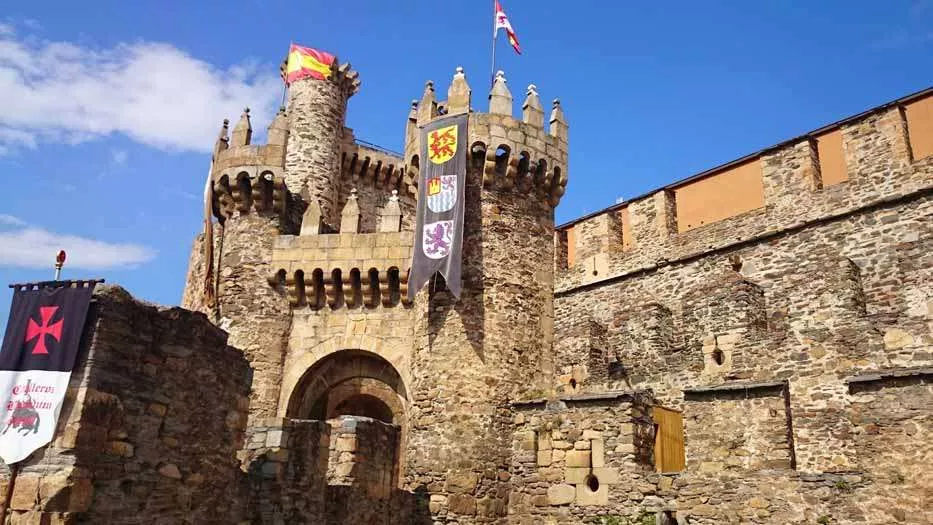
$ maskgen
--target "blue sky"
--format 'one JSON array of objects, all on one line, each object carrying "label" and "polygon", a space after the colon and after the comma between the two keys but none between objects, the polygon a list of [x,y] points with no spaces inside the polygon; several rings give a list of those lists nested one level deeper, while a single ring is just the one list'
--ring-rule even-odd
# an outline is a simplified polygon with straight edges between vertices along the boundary
[{"label": "blue sky", "polygon": [[[0,17],[0,277],[2,283],[49,279],[57,246],[71,248],[65,278],[100,277],[121,284],[142,299],[165,304],[179,303],[192,239],[200,226],[200,198],[214,136],[223,117],[237,118],[243,105],[252,107],[260,140],[282,93],[276,70],[291,40],[333,52],[356,67],[364,84],[351,102],[348,119],[358,138],[399,150],[410,100],[420,97],[425,79],[433,79],[443,94],[456,66],[463,66],[474,92],[474,106],[484,110],[490,66],[492,2],[381,1],[337,2],[273,2],[234,0],[219,2],[135,2],[98,0],[94,2],[7,2]],[[503,3],[525,51],[516,57],[500,34],[498,67],[505,70],[519,112],[525,87],[533,81],[546,102],[560,96],[570,125],[571,152],[569,189],[556,215],[563,222],[892,99],[929,86],[933,45],[933,1],[711,2],[639,2],[507,0]],[[0,292],[0,323],[5,324],[10,294],[5,287]]]}]

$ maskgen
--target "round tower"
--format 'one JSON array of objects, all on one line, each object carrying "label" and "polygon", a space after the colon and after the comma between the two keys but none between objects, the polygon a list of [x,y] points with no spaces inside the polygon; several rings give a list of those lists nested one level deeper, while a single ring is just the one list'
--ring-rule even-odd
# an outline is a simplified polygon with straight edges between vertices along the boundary
[{"label": "round tower", "polygon": [[[267,144],[252,144],[251,118],[247,107],[228,138],[226,121],[214,150],[211,177],[211,212],[217,223],[211,223],[211,241],[202,234],[195,243],[184,306],[204,311],[214,322],[229,333],[228,344],[243,350],[253,369],[253,378],[250,403],[250,418],[274,417],[277,406],[282,365],[291,321],[290,309],[276,289],[270,286],[269,278],[274,272],[271,265],[273,242],[281,233],[295,233],[296,227],[286,213],[287,193],[284,180],[284,156],[288,130],[284,109],[278,112],[269,127]],[[214,290],[205,290],[206,275],[211,275]],[[211,243],[212,250],[205,250],[207,241]],[[210,269],[205,268],[210,255]]]},{"label": "round tower", "polygon": [[341,146],[345,140],[353,141],[352,134],[345,131],[346,108],[349,98],[357,92],[360,84],[357,73],[351,69],[349,64],[338,64],[336,58],[331,73],[327,79],[304,78],[291,83],[288,90],[288,122],[289,130],[285,163],[285,183],[294,194],[301,194],[308,200],[316,200],[321,208],[323,222],[332,228],[339,224],[338,194],[341,169]]},{"label": "round tower", "polygon": [[[463,291],[458,301],[437,282],[418,293],[415,307],[422,317],[416,326],[416,347],[412,366],[413,400],[407,471],[409,488],[430,493],[430,508],[435,517],[446,516],[447,522],[505,523],[509,499],[509,469],[512,452],[512,402],[547,396],[552,380],[554,237],[554,211],[567,183],[567,127],[559,103],[555,101],[548,131],[544,125],[544,113],[535,86],[529,86],[521,118],[512,117],[512,96],[500,71],[490,94],[489,113],[469,113],[469,149],[462,259]],[[433,85],[429,82],[415,112],[418,127],[438,118],[470,111],[470,91],[461,69],[457,71],[445,102],[436,102]],[[419,151],[419,133],[411,133],[406,155]]]}]

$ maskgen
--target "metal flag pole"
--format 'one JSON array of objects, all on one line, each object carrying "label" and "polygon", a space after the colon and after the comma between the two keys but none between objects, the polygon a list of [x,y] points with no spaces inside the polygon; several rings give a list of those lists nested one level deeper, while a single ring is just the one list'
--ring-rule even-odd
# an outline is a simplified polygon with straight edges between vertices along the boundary
[{"label": "metal flag pole", "polygon": [[491,86],[494,85],[495,78],[496,62],[496,47],[497,25],[497,21],[496,0],[493,0],[494,13],[493,20],[493,27],[494,25],[492,40],[492,63],[490,79],[491,79]]},{"label": "metal flag pole", "polygon": [[288,70],[288,62],[290,58],[291,54],[291,48],[294,43],[293,40],[290,40],[289,48],[283,68],[282,72],[283,90],[281,106],[282,108],[286,108],[286,101],[288,86],[287,80]]}]

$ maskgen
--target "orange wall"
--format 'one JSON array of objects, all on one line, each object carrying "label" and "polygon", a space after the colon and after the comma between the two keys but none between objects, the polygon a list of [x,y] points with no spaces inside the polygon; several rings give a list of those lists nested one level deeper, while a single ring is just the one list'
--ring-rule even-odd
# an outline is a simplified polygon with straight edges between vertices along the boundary
[{"label": "orange wall", "polygon": [[674,189],[677,215],[678,231],[683,232],[764,206],[763,186],[761,166],[758,158],[743,164]]},{"label": "orange wall", "polygon": [[904,108],[906,114],[910,144],[914,160],[918,160],[924,158],[933,154],[933,95],[928,97],[906,104]]},{"label": "orange wall", "polygon": [[822,182],[824,187],[839,183],[848,180],[843,149],[842,134],[840,129],[835,130],[817,137],[817,144]]}]

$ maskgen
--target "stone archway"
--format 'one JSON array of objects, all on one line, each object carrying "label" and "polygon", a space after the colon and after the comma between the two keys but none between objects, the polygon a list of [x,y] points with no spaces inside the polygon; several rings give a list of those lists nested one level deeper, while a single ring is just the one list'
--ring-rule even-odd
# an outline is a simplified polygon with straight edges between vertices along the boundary
[{"label": "stone archway", "polygon": [[377,354],[362,350],[342,350],[327,355],[309,367],[295,386],[289,397],[286,416],[293,419],[328,419],[344,415],[354,415],[368,417],[403,426],[408,395],[402,377],[392,364]]},{"label": "stone archway", "polygon": [[[291,419],[327,420],[332,428],[332,443],[328,471],[328,483],[339,485],[360,483],[372,486],[374,477],[397,488],[403,477],[403,453],[407,439],[407,390],[399,372],[389,361],[374,353],[363,350],[340,350],[326,355],[308,368],[296,383],[288,398],[286,416]],[[386,484],[375,493],[383,495]],[[355,464],[347,458],[356,458],[360,464]],[[358,423],[348,422],[346,418],[357,419]],[[351,450],[355,453],[350,455],[342,454]],[[359,420],[366,417],[375,421]],[[367,471],[376,468],[376,473]]]}]

